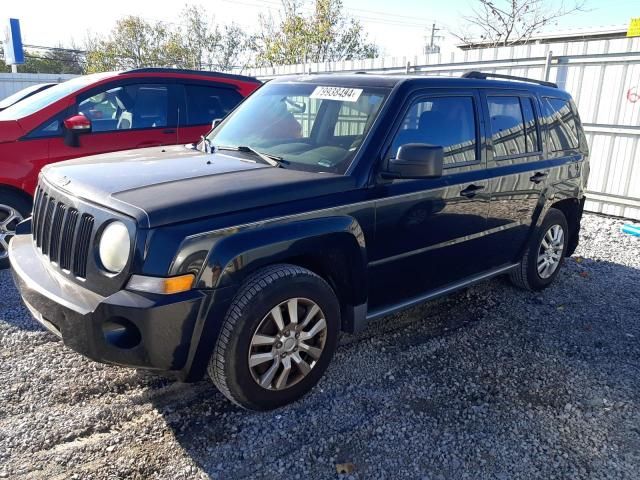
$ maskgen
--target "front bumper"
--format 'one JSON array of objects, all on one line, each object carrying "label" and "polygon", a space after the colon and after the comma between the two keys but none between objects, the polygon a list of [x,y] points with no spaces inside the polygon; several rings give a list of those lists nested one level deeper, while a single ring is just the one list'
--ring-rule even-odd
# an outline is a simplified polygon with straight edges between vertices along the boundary
[{"label": "front bumper", "polygon": [[16,235],[10,243],[9,253],[13,276],[25,304],[37,320],[49,330],[61,337],[65,345],[94,360],[101,362],[168,372],[182,372],[178,377],[184,377],[184,370],[189,367],[190,350],[195,341],[194,334],[207,298],[207,292],[197,290],[171,295],[148,294],[121,290],[107,297],[103,297],[83,287],[72,282],[51,270],[37,253],[30,235]]}]

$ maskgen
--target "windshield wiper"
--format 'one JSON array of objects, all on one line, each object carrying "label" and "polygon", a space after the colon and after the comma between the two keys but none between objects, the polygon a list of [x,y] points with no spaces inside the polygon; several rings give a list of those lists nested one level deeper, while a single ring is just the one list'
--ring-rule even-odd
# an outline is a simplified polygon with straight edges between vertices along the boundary
[{"label": "windshield wiper", "polygon": [[263,153],[256,150],[249,146],[240,146],[234,147],[220,146],[216,146],[215,149],[220,150],[237,151],[250,153],[259,158],[266,164],[270,165],[274,167],[283,167],[283,164],[288,164],[288,162],[281,157],[274,155]]}]

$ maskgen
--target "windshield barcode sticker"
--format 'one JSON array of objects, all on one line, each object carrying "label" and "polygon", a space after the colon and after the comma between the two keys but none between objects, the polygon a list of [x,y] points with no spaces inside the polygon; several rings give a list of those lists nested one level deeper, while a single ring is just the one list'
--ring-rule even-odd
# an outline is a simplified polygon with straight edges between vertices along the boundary
[{"label": "windshield barcode sticker", "polygon": [[323,86],[317,86],[310,96],[311,99],[333,100],[351,102],[356,102],[362,93],[363,89]]}]

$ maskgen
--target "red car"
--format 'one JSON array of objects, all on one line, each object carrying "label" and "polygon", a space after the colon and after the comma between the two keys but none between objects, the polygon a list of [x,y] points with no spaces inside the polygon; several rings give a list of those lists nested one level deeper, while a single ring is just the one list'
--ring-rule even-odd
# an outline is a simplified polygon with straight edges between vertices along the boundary
[{"label": "red car", "polygon": [[242,100],[261,85],[255,78],[210,72],[155,68],[146,68],[120,72],[112,72],[81,76],[51,87],[31,96],[0,112],[0,269],[8,266],[8,244],[18,222],[29,215],[32,207],[32,198],[41,168],[49,163],[106,152],[164,145],[194,143],[210,129],[213,119],[222,118]]}]

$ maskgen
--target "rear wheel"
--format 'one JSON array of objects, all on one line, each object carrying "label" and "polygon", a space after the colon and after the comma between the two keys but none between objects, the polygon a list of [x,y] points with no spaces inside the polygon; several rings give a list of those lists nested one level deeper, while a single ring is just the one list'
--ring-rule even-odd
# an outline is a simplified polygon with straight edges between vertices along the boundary
[{"label": "rear wheel", "polygon": [[4,269],[9,266],[8,249],[9,242],[15,234],[15,229],[18,223],[29,216],[31,208],[31,203],[24,198],[11,192],[0,191],[0,269]]},{"label": "rear wheel", "polygon": [[300,398],[318,382],[331,360],[337,343],[339,320],[339,308],[337,299],[331,287],[321,278],[309,270],[296,266],[283,264],[265,268],[252,275],[241,288],[229,309],[210,361],[208,371],[214,383],[225,396],[235,403],[245,408],[257,410],[265,410],[279,407]]},{"label": "rear wheel", "polygon": [[551,284],[558,274],[567,250],[568,240],[568,226],[566,218],[560,210],[551,208],[540,226],[536,230],[519,265],[510,275],[510,279],[515,285],[525,289],[537,291],[545,288]]}]

